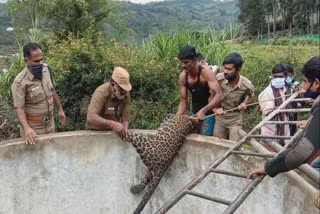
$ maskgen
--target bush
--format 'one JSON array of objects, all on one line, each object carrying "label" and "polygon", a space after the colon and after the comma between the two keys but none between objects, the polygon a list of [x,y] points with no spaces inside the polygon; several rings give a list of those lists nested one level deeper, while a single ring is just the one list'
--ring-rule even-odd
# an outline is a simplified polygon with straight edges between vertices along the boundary
[{"label": "bush", "polygon": [[10,105],[13,105],[13,101],[12,97],[11,88],[13,82],[16,76],[24,69],[25,65],[23,58],[23,47],[20,46],[19,49],[19,54],[15,56],[11,59],[11,65],[7,73],[4,73],[0,72],[0,98],[7,101]]},{"label": "bush", "polygon": [[[68,119],[68,125],[64,128],[58,126],[58,130],[71,130],[84,129],[86,114],[86,109],[84,109],[89,101],[89,99],[96,88],[103,83],[104,78],[110,74],[110,69],[105,62],[102,52],[102,49],[97,46],[102,43],[101,40],[93,41],[89,35],[92,32],[88,32],[83,38],[70,34],[65,40],[59,41],[47,39],[46,45],[48,49],[47,54],[48,59],[47,61],[52,68],[57,87],[57,92],[60,98],[63,108]],[[99,39],[102,36],[97,35]]]},{"label": "bush", "polygon": [[289,38],[280,38],[276,40],[274,44],[277,45],[281,45],[285,46],[290,44],[290,42],[291,42]]},{"label": "bush", "polygon": [[[102,39],[102,35],[89,30],[80,38],[76,35],[70,34],[65,40],[58,40],[48,37],[44,42],[46,48],[44,52],[48,63],[53,69],[59,96],[67,117],[67,127],[62,127],[57,123],[57,131],[64,131],[84,129],[86,114],[91,97],[97,87],[104,83],[104,79],[110,79],[113,68],[117,66],[121,66],[129,71],[133,88],[132,93],[132,105],[130,111],[130,128],[145,129],[157,129],[164,117],[169,113],[176,113],[180,99],[180,88],[178,82],[179,75],[182,69],[180,61],[177,59],[177,55],[183,45],[188,44],[194,45],[208,60],[208,64],[216,64],[220,66],[225,56],[232,52],[238,52],[244,57],[244,62],[242,74],[252,81],[255,87],[255,101],[264,88],[270,84],[271,69],[278,63],[294,66],[295,70],[302,67],[307,60],[319,53],[317,47],[300,45],[294,46],[290,44],[286,46],[260,45],[241,45],[226,42],[228,32],[222,33],[211,32],[191,33],[187,31],[183,32],[164,34],[149,39],[140,46],[136,46],[132,44],[122,44],[114,39],[105,44]],[[248,131],[261,120],[261,115],[256,105],[247,111],[244,116],[245,125],[244,129]],[[10,91],[11,84],[4,85],[0,80],[0,91]],[[21,70],[16,67],[16,71]]]},{"label": "bush", "polygon": [[91,31],[87,31],[83,38],[70,34],[65,40],[59,41],[52,39],[47,39],[46,44],[48,51],[48,62],[53,68],[55,77],[57,84],[57,90],[67,117],[72,121],[66,129],[58,126],[58,130],[84,129],[87,108],[92,94],[97,87],[102,84],[104,79],[110,79],[113,68],[117,66],[123,67],[129,71],[131,82],[133,89],[131,93],[132,99],[132,106],[130,116],[130,127],[137,128],[153,129],[158,127],[164,117],[169,113],[176,113],[180,98],[180,90],[178,82],[179,75],[182,69],[181,64],[177,57],[181,47],[187,44],[191,44],[198,48],[201,52],[208,56],[209,60],[221,64],[224,57],[228,52],[228,48],[232,45],[225,43],[226,34],[214,34],[213,30],[210,34],[194,34],[187,32],[181,32],[169,34],[161,34],[157,37],[152,38],[141,47],[138,47],[131,44],[127,45],[121,44],[113,38],[108,44],[104,44],[102,38],[101,34],[95,34]]}]

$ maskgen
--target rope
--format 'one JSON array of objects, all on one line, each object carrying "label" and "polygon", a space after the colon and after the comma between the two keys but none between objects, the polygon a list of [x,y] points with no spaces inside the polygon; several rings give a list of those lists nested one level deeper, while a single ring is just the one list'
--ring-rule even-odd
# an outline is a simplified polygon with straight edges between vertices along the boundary
[{"label": "rope", "polygon": [[[275,100],[279,98],[281,98],[294,95],[297,94],[305,93],[305,90],[301,89],[301,90],[302,91],[293,93],[286,95],[281,96],[271,99],[262,101],[253,103],[246,105],[247,107],[252,106],[265,102],[267,102]],[[225,110],[225,112],[230,112],[238,109],[238,107],[233,108],[228,110]],[[206,118],[217,115],[215,114],[210,114],[212,115],[207,115]],[[195,118],[191,116],[189,116],[192,118]]]}]

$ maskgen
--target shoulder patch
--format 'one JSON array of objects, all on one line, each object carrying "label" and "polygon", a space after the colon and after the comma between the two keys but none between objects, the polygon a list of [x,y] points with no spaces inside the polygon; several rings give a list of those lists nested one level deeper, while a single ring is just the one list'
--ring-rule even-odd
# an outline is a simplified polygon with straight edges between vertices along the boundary
[{"label": "shoulder patch", "polygon": [[242,77],[242,81],[243,85],[250,89],[252,89],[254,87],[251,81],[245,77],[243,75]]},{"label": "shoulder patch", "polygon": [[218,73],[216,77],[218,81],[226,79],[225,78],[223,73],[219,73],[219,75]]},{"label": "shoulder patch", "polygon": [[14,82],[20,83],[26,74],[26,70],[23,70],[23,71],[19,73],[16,77]]},{"label": "shoulder patch", "polygon": [[95,90],[98,91],[105,97],[106,97],[110,96],[111,92],[110,83],[104,83],[104,84],[100,86]]}]

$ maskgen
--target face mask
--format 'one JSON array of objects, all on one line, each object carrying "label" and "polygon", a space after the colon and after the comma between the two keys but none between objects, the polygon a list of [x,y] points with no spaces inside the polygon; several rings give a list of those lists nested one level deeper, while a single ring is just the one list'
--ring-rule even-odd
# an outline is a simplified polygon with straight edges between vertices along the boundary
[{"label": "face mask", "polygon": [[276,78],[271,80],[271,85],[275,88],[279,89],[284,87],[285,85],[285,78]]},{"label": "face mask", "polygon": [[43,75],[43,64],[38,64],[40,65],[35,65],[31,66],[27,65],[28,70],[34,75],[34,77],[41,80]]},{"label": "face mask", "polygon": [[286,78],[286,83],[289,84],[293,82],[293,79],[289,76],[287,77]]},{"label": "face mask", "polygon": [[316,99],[317,98],[319,94],[317,93],[311,92],[310,88],[312,87],[313,83],[312,81],[312,83],[306,92],[307,97],[311,98],[312,99]]},{"label": "face mask", "polygon": [[227,77],[225,76],[226,79],[230,82],[231,82],[236,79],[237,75],[237,73],[234,74],[234,75]]},{"label": "face mask", "polygon": [[118,100],[121,100],[125,98],[125,94],[123,95],[121,95],[119,91],[117,86],[114,84],[112,84],[112,91],[115,96],[116,96]]},{"label": "face mask", "polygon": [[317,98],[319,94],[317,93],[311,92],[311,91],[309,88],[306,92],[307,97],[314,99],[316,99]]}]

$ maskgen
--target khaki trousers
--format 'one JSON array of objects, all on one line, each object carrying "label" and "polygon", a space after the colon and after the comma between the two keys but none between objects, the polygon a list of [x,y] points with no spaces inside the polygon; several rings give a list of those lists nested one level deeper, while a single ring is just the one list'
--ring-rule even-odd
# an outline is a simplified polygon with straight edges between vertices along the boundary
[{"label": "khaki trousers", "polygon": [[239,112],[230,112],[232,113],[228,113],[225,115],[217,115],[216,118],[216,122],[215,124],[213,136],[217,137],[221,139],[228,139],[228,132],[229,134],[229,140],[235,141],[238,142],[241,138],[241,137],[238,133],[239,130],[242,129],[243,120],[242,119],[242,114]]}]

